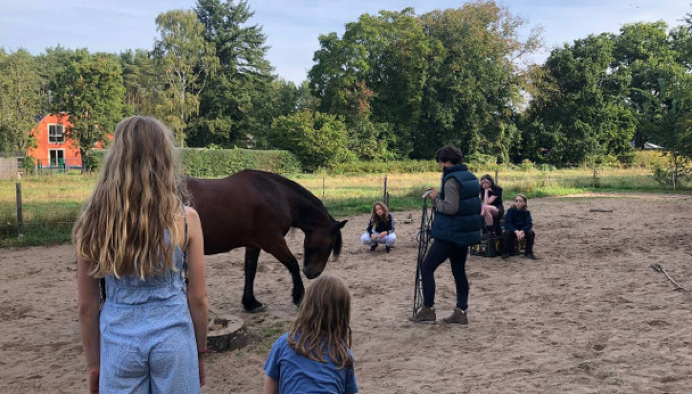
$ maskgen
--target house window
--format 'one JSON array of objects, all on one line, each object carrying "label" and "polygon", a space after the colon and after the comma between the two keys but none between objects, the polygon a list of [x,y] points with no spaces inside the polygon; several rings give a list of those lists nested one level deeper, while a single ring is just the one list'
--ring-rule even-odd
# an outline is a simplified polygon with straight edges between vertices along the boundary
[{"label": "house window", "polygon": [[54,144],[63,144],[65,141],[64,126],[61,124],[48,124],[49,136],[49,143]]},{"label": "house window", "polygon": [[65,162],[64,160],[65,158],[64,153],[65,155],[65,153],[64,149],[51,149],[50,151],[49,149],[50,159],[50,166],[63,166]]}]

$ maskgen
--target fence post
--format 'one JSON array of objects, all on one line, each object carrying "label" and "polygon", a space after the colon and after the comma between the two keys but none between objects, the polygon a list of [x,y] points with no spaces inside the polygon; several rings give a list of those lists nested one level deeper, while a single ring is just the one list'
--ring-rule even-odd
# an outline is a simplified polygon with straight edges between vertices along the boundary
[{"label": "fence post", "polygon": [[497,168],[495,171],[495,184],[498,184],[499,186],[499,176]]},{"label": "fence post", "polygon": [[16,182],[16,195],[17,217],[17,223],[18,237],[21,238],[23,237],[23,224],[22,203],[22,199],[21,182]]},{"label": "fence post", "polygon": [[387,206],[388,209],[389,207],[388,197],[387,184],[387,175],[385,175],[384,179],[383,196],[382,200]]},{"label": "fence post", "polygon": [[325,204],[325,177],[323,177],[322,181],[322,202],[324,206]]},{"label": "fence post", "polygon": [[593,186],[594,188],[598,188],[600,186],[598,183],[597,171],[597,167],[594,163],[593,170]]}]

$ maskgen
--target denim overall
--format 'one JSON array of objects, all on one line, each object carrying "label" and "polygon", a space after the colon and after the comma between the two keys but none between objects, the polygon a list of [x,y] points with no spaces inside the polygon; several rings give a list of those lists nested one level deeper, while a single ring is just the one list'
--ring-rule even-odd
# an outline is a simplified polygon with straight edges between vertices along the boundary
[{"label": "denim overall", "polygon": [[[156,393],[177,394],[200,393],[197,349],[194,328],[190,313],[182,274],[185,257],[180,247],[176,246],[173,254],[176,270],[167,269],[165,273],[143,280],[135,276],[116,278],[112,275],[106,276],[106,299],[100,314],[100,372],[99,387],[101,393]],[[171,239],[166,231],[167,242]]]}]

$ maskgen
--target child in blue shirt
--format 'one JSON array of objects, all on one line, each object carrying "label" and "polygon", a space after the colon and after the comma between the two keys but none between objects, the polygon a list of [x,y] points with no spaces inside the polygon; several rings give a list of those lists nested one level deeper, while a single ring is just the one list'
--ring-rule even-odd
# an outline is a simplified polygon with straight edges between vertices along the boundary
[{"label": "child in blue shirt", "polygon": [[288,332],[274,342],[264,367],[266,373],[263,394],[323,393],[336,394],[358,393],[354,370],[354,357],[350,349],[351,343],[350,315],[351,303],[351,295],[343,282],[336,277],[320,276],[307,290],[301,305],[298,316]]}]

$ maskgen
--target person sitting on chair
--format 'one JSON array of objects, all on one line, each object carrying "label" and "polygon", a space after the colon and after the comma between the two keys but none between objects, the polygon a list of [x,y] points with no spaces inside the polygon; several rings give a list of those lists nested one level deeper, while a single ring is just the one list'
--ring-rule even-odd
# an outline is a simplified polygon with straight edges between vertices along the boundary
[{"label": "person sitting on chair", "polygon": [[503,233],[503,249],[502,258],[505,259],[509,257],[515,239],[519,240],[526,239],[525,252],[525,256],[534,260],[538,260],[533,251],[535,234],[532,228],[532,217],[530,211],[527,210],[527,197],[519,193],[515,199],[513,206],[509,208],[505,216],[505,230]]},{"label": "person sitting on chair", "polygon": [[480,197],[482,204],[481,216],[484,218],[487,232],[492,234],[494,229],[494,235],[500,236],[502,231],[499,221],[504,214],[504,208],[502,198],[502,187],[496,185],[491,175],[487,174],[480,178],[480,186],[481,188]]},{"label": "person sitting on chair", "polygon": [[385,244],[385,252],[389,253],[396,240],[393,215],[388,210],[386,206],[380,202],[375,202],[372,207],[371,216],[366,232],[360,237],[363,244],[370,247],[370,251],[374,252],[380,244]]}]

